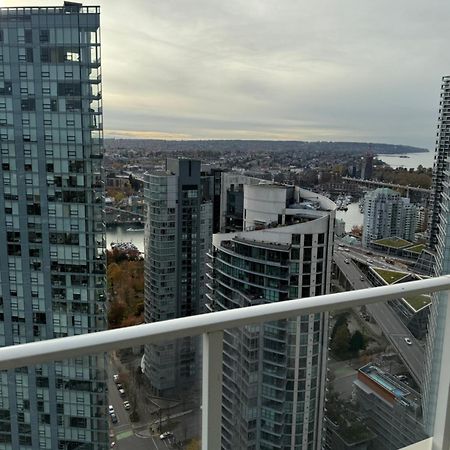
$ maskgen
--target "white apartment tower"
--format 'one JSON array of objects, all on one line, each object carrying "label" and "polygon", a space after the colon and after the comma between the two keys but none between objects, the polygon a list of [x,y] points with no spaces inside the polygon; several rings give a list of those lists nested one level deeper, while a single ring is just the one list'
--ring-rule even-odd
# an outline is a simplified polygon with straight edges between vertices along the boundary
[{"label": "white apartment tower", "polygon": [[401,194],[388,188],[379,188],[366,194],[364,200],[364,215],[362,244],[366,247],[372,242],[378,239],[393,237],[397,237],[412,241],[414,241],[414,234],[417,227],[418,215],[418,211],[416,206],[410,203],[409,199],[401,197]]},{"label": "white apartment tower", "polygon": [[[321,443],[328,333],[328,314],[313,314],[285,320],[225,331],[224,342],[222,424],[222,450],[259,450],[318,449]],[[244,185],[244,231],[218,234],[214,234],[207,308],[216,311],[294,299],[299,299],[329,293],[334,223],[336,205],[329,199],[294,186],[266,185]]]}]

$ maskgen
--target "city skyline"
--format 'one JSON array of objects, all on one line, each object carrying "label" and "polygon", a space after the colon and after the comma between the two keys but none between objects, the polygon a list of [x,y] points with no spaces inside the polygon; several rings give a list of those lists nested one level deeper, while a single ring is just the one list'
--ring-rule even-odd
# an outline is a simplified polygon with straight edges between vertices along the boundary
[{"label": "city skyline", "polygon": [[[112,0],[88,3],[102,6],[103,57],[106,136],[174,139],[223,138],[291,140],[348,140],[397,143],[434,148],[435,104],[439,96],[438,80],[449,71],[442,56],[450,32],[440,24],[450,11],[450,5],[440,0],[425,4],[402,1],[394,5],[386,1],[364,6],[353,0],[344,7],[329,1],[321,4],[285,2],[281,5],[268,3],[193,1],[178,4],[135,1],[132,8],[124,8],[121,2]],[[34,5],[31,1],[7,0],[4,6]],[[48,6],[52,1],[46,0],[41,3]]]}]

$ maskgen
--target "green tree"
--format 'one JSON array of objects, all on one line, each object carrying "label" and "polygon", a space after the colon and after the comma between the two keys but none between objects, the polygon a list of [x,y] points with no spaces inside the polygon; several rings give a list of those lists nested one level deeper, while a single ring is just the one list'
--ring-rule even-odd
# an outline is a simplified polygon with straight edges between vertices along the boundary
[{"label": "green tree", "polygon": [[347,324],[340,326],[336,331],[335,335],[331,343],[331,349],[335,355],[341,357],[345,357],[348,353],[349,349],[350,333]]},{"label": "green tree", "polygon": [[347,327],[348,323],[347,318],[349,313],[345,312],[336,315],[336,321],[331,334],[331,339],[333,340],[336,333],[339,328],[344,325]]},{"label": "green tree", "polygon": [[352,353],[356,353],[360,350],[365,348],[366,346],[365,340],[363,334],[358,330],[356,330],[351,337],[349,343],[349,351]]}]

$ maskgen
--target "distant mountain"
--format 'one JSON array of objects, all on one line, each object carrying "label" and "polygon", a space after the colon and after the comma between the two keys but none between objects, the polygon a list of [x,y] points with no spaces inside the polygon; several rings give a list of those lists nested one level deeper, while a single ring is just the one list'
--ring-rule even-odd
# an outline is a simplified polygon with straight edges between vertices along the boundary
[{"label": "distant mountain", "polygon": [[219,152],[234,151],[270,151],[275,152],[279,151],[312,152],[346,152],[365,153],[370,152],[374,154],[394,154],[417,153],[428,152],[428,149],[403,145],[356,142],[339,142],[319,141],[315,142],[301,141],[277,141],[255,140],[191,140],[185,141],[129,139],[105,139],[105,146],[110,149],[119,148],[125,149],[129,148],[153,151],[165,151],[169,152],[176,151],[215,151]]}]

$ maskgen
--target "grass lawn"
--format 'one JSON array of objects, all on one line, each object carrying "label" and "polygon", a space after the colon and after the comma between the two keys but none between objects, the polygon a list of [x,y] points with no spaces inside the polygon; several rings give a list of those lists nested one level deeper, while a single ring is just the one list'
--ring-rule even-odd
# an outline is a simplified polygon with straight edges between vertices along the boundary
[{"label": "grass lawn", "polygon": [[408,241],[400,238],[386,238],[384,239],[377,240],[373,242],[375,244],[393,248],[402,248],[412,244]]},{"label": "grass lawn", "polygon": [[409,296],[404,298],[404,299],[413,309],[417,311],[431,302],[430,297],[426,295],[416,295],[414,296]]},{"label": "grass lawn", "polygon": [[425,244],[419,244],[414,246],[413,246],[406,249],[405,250],[420,254],[423,249],[427,247],[426,246]]},{"label": "grass lawn", "polygon": [[377,268],[372,269],[385,280],[387,284],[391,284],[394,283],[399,280],[408,275],[407,273]]}]

